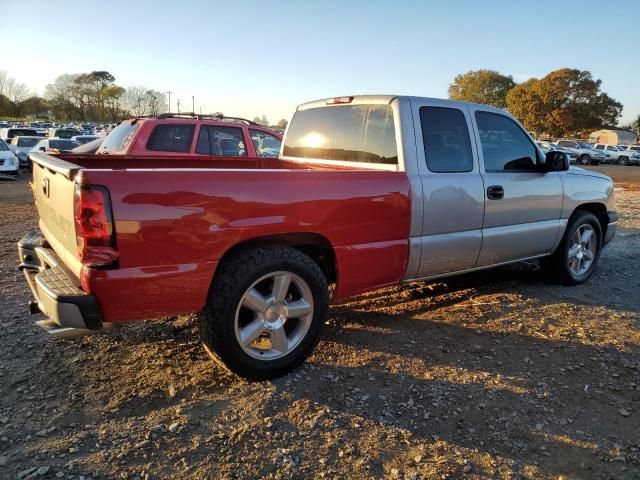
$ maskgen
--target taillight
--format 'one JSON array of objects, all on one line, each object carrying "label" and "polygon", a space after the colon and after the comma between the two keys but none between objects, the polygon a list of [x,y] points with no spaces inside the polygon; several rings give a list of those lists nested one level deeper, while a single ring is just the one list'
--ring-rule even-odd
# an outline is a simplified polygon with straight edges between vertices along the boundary
[{"label": "taillight", "polygon": [[104,187],[91,185],[75,185],[75,224],[78,254],[81,261],[84,265],[94,267],[102,267],[114,265],[118,257],[118,253],[116,249],[112,215],[108,191]]}]

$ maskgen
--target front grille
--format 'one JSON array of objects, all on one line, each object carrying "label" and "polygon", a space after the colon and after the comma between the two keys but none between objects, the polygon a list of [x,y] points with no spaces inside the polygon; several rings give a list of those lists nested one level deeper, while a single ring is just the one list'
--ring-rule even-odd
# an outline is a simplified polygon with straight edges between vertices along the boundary
[{"label": "front grille", "polygon": [[2,159],[0,159],[0,166],[4,165],[4,160]]}]

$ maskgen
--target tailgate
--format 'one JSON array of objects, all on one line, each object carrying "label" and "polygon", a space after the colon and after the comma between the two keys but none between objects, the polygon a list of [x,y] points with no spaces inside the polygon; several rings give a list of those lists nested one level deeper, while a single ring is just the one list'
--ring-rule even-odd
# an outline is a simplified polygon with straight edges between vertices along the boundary
[{"label": "tailgate", "polygon": [[30,158],[33,162],[33,191],[40,220],[39,227],[53,249],[70,270],[78,277],[80,273],[81,265],[78,257],[75,224],[74,206],[75,176],[81,167],[50,155],[42,153],[31,153]]}]

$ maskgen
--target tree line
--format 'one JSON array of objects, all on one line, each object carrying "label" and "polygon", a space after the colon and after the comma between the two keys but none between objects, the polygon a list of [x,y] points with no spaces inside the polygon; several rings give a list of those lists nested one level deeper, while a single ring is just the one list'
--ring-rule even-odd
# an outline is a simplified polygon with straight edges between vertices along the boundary
[{"label": "tree line", "polygon": [[10,77],[6,71],[0,71],[0,118],[6,117],[21,118],[25,117],[42,118],[47,117],[62,121],[76,121],[115,122],[123,118],[134,116],[155,115],[168,110],[164,94],[158,91],[141,86],[122,87],[116,84],[114,75],[107,71],[94,71],[87,73],[59,75],[53,82],[45,87],[44,96],[40,96],[31,91],[27,86]]},{"label": "tree line", "polygon": [[[594,78],[590,71],[564,68],[552,72],[541,78],[533,78],[517,84],[510,75],[505,75],[493,70],[478,70],[466,72],[455,77],[448,91],[450,99],[481,103],[508,110],[529,130],[539,134],[548,134],[555,138],[601,128],[617,126],[623,105],[601,90],[602,81]],[[640,124],[640,116],[634,122],[621,128],[637,131]]]}]

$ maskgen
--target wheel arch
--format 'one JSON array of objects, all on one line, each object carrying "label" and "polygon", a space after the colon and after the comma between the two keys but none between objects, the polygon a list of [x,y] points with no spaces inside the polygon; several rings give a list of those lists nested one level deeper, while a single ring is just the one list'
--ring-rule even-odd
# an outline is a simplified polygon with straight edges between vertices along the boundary
[{"label": "wheel arch", "polygon": [[328,284],[337,283],[338,279],[338,272],[336,256],[332,243],[325,237],[319,234],[311,232],[299,232],[295,233],[290,233],[272,234],[246,239],[239,242],[228,249],[222,256],[219,261],[218,265],[222,264],[229,259],[248,247],[266,246],[273,245],[284,245],[295,249],[308,256],[317,264],[324,274]]},{"label": "wheel arch", "polygon": [[606,205],[598,202],[592,202],[588,203],[584,203],[577,206],[572,213],[569,219],[570,222],[577,214],[585,211],[594,214],[598,220],[601,229],[602,239],[606,238],[606,233],[608,225],[609,219]]}]

